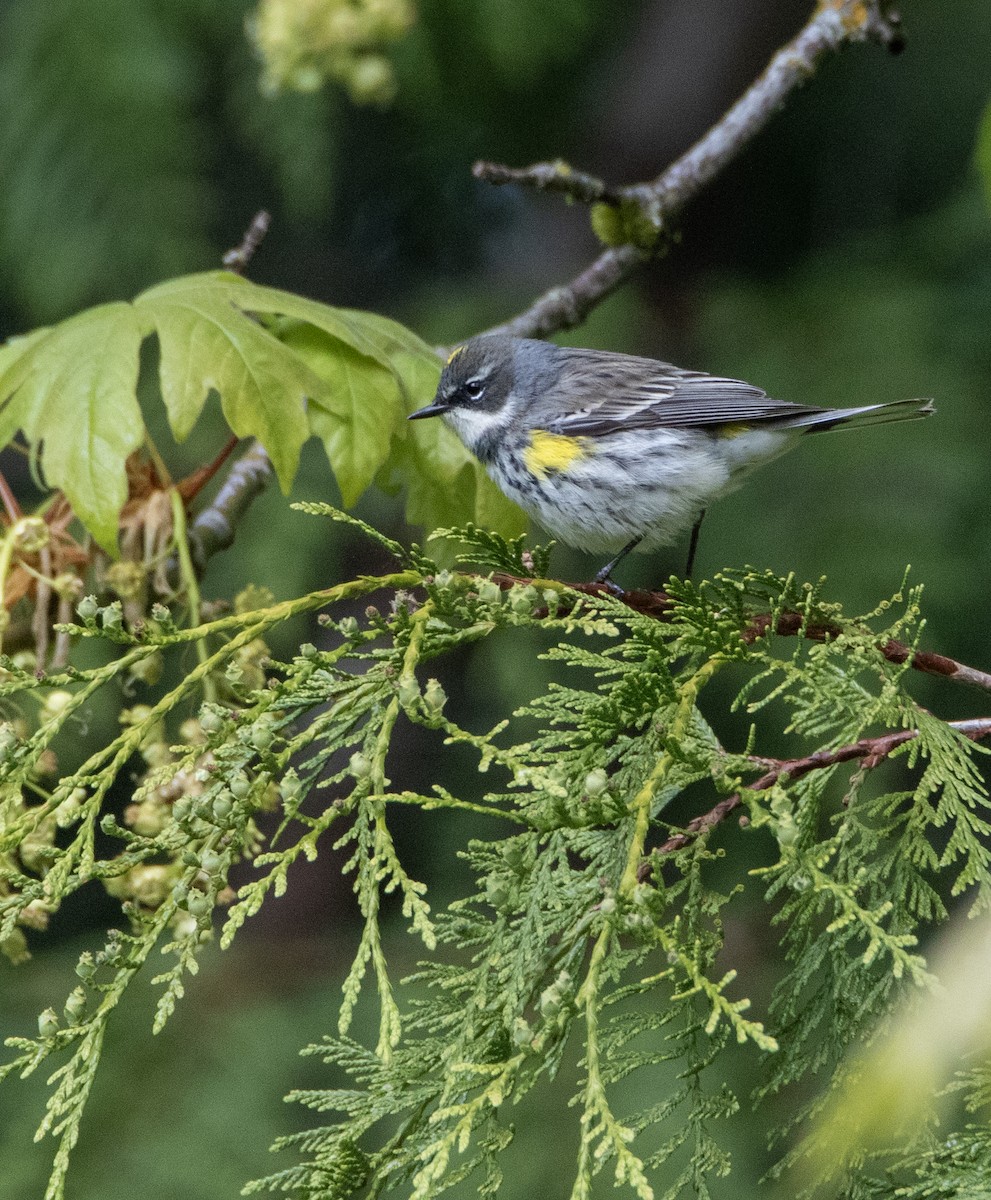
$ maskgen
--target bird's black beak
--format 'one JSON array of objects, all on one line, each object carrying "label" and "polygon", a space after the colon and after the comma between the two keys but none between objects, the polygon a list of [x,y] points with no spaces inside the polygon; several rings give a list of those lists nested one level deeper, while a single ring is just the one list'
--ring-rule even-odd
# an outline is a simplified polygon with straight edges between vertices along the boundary
[{"label": "bird's black beak", "polygon": [[450,405],[442,402],[436,402],[410,413],[407,419],[411,420],[432,417],[440,415],[449,410]]}]

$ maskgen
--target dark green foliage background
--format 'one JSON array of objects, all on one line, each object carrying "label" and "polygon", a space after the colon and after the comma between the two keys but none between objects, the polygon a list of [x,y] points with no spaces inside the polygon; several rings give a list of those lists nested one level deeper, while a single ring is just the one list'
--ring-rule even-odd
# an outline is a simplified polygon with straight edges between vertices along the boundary
[{"label": "dark green foliage background", "polygon": [[[586,262],[596,249],[581,212],[548,199],[476,185],[469,172],[476,156],[518,163],[560,155],[616,178],[623,139],[604,135],[621,55],[645,33],[645,4],[620,21],[610,0],[422,0],[418,27],[396,53],[400,94],[391,112],[357,111],[336,93],[262,101],[243,31],[243,1],[11,0],[0,11],[0,336],[6,337],[183,272],[213,268],[262,204],[274,213],[274,228],[251,268],[252,279],[341,305],[373,308],[403,320],[428,339],[454,339],[508,315]],[[702,575],[748,562],[813,579],[824,573],[848,611],[861,611],[898,588],[906,561],[925,587],[926,647],[991,667],[984,612],[991,583],[988,404],[991,375],[991,212],[972,158],[987,97],[991,45],[985,0],[904,0],[909,50],[897,60],[874,48],[853,49],[825,68],[684,220],[684,241],[569,340],[641,352],[749,379],[786,398],[828,405],[932,395],[939,415],[924,425],[812,439],[708,515],[697,571]],[[307,1117],[272,1098],[315,1083],[320,1065],[292,1054],[334,1024],[335,993],[355,944],[350,894],[329,879],[329,856],[295,878],[295,890],[201,978],[160,1040],[148,1042],[149,1009],[130,999],[85,1124],[70,1193],[82,1200],[115,1200],[140,1186],[146,1196],[221,1197],[270,1168],[265,1145]],[[249,514],[234,549],[212,563],[204,593],[227,597],[250,580],[273,587],[281,599],[382,565],[375,552],[293,512],[273,487]],[[479,730],[539,690],[552,665],[523,639],[459,662],[442,682]],[[29,970],[0,967],[0,1034],[29,1031],[76,959],[80,929],[107,912],[95,895],[92,913],[62,913]],[[695,30],[699,88],[728,101],[808,14],[810,3],[782,1],[755,15],[733,63],[719,65],[705,29]],[[24,1151],[41,1109],[40,1080],[0,1094],[0,1198],[41,1194],[49,1150]],[[464,876],[451,852],[464,830],[435,821],[432,838],[402,848],[441,896]],[[528,1190],[554,1185],[554,1114],[538,1113],[540,1135],[522,1143]],[[764,1165],[761,1147],[740,1119],[737,1173],[724,1194],[743,1194]],[[310,445],[294,493],[301,498],[332,497],[325,458]],[[627,578],[656,582],[681,566],[683,547],[632,565]],[[408,540],[393,499],[367,497],[361,515]],[[192,467],[221,443],[219,421],[173,452]],[[560,550],[552,568],[564,577],[587,577],[594,564]],[[762,968],[758,931],[740,928],[754,980]],[[946,711],[947,690],[920,678],[913,694]],[[957,691],[948,699],[960,717],[982,712],[982,700]],[[659,39],[656,78],[671,67]]]}]

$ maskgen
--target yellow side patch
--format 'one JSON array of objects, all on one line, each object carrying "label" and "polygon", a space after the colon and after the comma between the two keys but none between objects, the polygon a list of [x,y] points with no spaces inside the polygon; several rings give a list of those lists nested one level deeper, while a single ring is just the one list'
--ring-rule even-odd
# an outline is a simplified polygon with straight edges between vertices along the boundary
[{"label": "yellow side patch", "polygon": [[446,365],[450,365],[465,349],[465,345],[459,345],[454,348],[449,355],[446,361]]},{"label": "yellow side patch", "polygon": [[723,425],[719,428],[718,435],[723,438],[731,439],[751,430],[753,426],[748,423],[742,422]]},{"label": "yellow side patch", "polygon": [[530,473],[543,481],[551,473],[565,470],[574,463],[588,456],[587,439],[580,437],[576,438],[560,435],[537,429],[532,432],[529,445],[523,454],[524,464]]}]

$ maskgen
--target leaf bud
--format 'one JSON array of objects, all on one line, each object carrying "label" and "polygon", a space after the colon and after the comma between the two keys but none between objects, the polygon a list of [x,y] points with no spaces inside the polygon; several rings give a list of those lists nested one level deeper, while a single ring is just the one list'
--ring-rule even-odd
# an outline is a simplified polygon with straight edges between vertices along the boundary
[{"label": "leaf bud", "polygon": [[44,1010],[38,1017],[38,1025],[39,1035],[43,1038],[47,1039],[53,1037],[57,1032],[59,1028],[59,1019],[57,1014],[53,1008],[49,1007]]},{"label": "leaf bud", "polygon": [[221,732],[226,724],[226,713],[220,706],[213,704],[205,704],[201,707],[198,719],[200,727],[208,735]]},{"label": "leaf bud", "polygon": [[75,968],[75,972],[79,978],[85,982],[89,981],[94,977],[96,970],[96,965],[91,951],[85,951],[81,955],[79,960]]},{"label": "leaf bud", "polygon": [[523,587],[514,587],[510,593],[510,606],[513,612],[522,616],[532,615],[539,598],[537,590],[530,584]]},{"label": "leaf bud", "polygon": [[478,586],[478,597],[481,602],[489,606],[498,606],[502,604],[503,591],[492,579],[486,579]]},{"label": "leaf bud", "polygon": [[86,990],[79,985],[68,996],[64,1009],[65,1019],[71,1024],[77,1024],[86,1012]]},{"label": "leaf bud", "polygon": [[224,823],[231,814],[234,806],[231,793],[225,789],[218,794],[214,799],[212,805],[212,816],[219,823]]},{"label": "leaf bud", "polygon": [[280,794],[284,802],[288,803],[292,803],[299,799],[302,789],[302,783],[294,769],[290,768],[283,777],[279,785]]},{"label": "leaf bud", "polygon": [[122,628],[123,623],[123,615],[121,602],[117,600],[99,610],[103,628],[109,630]]},{"label": "leaf bud", "polygon": [[255,721],[248,730],[248,743],[261,754],[267,751],[271,746],[275,738],[275,734],[270,721],[262,717]]},{"label": "leaf bud", "polygon": [[368,757],[363,753],[358,751],[351,756],[349,764],[351,773],[356,780],[362,780],[367,778],[371,775],[372,769],[372,763]]},{"label": "leaf bud", "polygon": [[447,696],[440,682],[435,678],[429,678],[423,693],[424,703],[427,709],[436,716],[440,716],[447,701]]},{"label": "leaf bud", "polygon": [[201,891],[197,890],[192,890],[189,895],[186,906],[190,914],[197,918],[201,918],[207,915],[210,911],[212,906],[208,896]]},{"label": "leaf bud", "polygon": [[606,790],[609,781],[606,772],[601,768],[595,768],[587,773],[584,784],[584,791],[590,797],[597,797],[603,794]]},{"label": "leaf bud", "polygon": [[99,606],[96,597],[91,594],[86,596],[81,600],[76,607],[77,614],[86,626],[93,623],[99,610]]},{"label": "leaf bud", "polygon": [[251,781],[243,771],[238,771],[228,782],[229,789],[237,800],[244,800],[250,793],[252,785]]}]

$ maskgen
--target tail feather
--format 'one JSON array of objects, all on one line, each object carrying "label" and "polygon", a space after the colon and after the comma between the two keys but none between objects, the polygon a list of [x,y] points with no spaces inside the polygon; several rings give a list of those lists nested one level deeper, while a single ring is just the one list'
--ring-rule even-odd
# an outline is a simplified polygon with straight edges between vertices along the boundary
[{"label": "tail feather", "polygon": [[807,430],[811,432],[824,431],[843,426],[865,426],[899,421],[920,419],[935,413],[935,408],[931,399],[916,399],[899,400],[860,407],[822,410],[796,418],[790,423],[793,427]]}]

